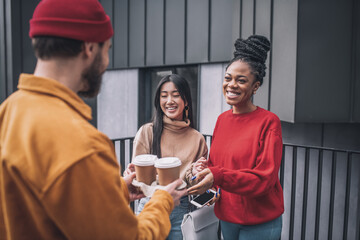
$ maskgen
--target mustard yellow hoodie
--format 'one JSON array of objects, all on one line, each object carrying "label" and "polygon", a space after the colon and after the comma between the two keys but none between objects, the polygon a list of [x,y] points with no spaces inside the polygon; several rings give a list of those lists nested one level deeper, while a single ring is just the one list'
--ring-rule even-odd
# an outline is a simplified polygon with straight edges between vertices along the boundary
[{"label": "mustard yellow hoodie", "polygon": [[166,191],[157,190],[149,203],[137,218],[129,207],[129,195],[127,187],[120,175],[120,168],[117,162],[112,142],[88,122],[91,118],[91,109],[72,91],[57,81],[26,74],[21,74],[19,82],[19,90],[10,96],[0,107],[0,188],[0,237],[10,239],[165,239],[170,229],[169,215],[173,208],[172,198]]}]

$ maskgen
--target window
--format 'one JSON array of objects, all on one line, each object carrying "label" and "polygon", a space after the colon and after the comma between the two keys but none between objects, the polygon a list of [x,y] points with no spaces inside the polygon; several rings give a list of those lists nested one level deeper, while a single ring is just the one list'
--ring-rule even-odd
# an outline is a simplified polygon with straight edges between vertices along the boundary
[{"label": "window", "polygon": [[183,67],[171,67],[157,68],[143,69],[140,76],[139,89],[139,127],[146,123],[151,121],[154,111],[154,98],[157,86],[160,80],[165,76],[171,74],[177,74],[185,78],[188,82],[190,86],[191,92],[193,111],[194,121],[194,125],[197,130],[198,128],[198,88],[198,66],[185,66]]}]

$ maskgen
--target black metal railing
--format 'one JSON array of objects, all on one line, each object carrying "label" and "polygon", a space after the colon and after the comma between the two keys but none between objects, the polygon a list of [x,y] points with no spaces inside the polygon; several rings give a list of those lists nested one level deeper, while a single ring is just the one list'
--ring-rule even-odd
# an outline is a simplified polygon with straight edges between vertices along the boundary
[{"label": "black metal railing", "polygon": [[[359,239],[360,227],[360,151],[355,151],[309,146],[305,146],[285,143],[283,146],[283,154],[282,161],[279,173],[280,182],[284,190],[284,197],[285,211],[283,215],[283,226],[282,239]],[[122,170],[131,162],[133,142],[133,137],[125,138],[113,139],[119,163]],[[212,135],[204,135],[209,148],[210,148],[212,140]]]}]

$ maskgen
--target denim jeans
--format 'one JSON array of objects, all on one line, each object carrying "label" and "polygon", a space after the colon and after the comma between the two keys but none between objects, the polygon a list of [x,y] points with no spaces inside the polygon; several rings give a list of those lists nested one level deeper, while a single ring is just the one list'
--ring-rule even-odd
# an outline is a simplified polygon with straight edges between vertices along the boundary
[{"label": "denim jeans", "polygon": [[[190,212],[193,208],[191,203],[189,202],[188,197],[189,196],[185,196],[180,199],[180,205],[174,208],[171,214],[170,213],[171,228],[170,232],[167,238],[169,240],[182,240],[183,238],[181,230],[181,225],[183,218],[185,214]],[[141,199],[140,200],[136,213],[137,214],[139,214],[143,209],[145,205],[150,199],[150,197],[146,197]]]},{"label": "denim jeans", "polygon": [[281,236],[282,226],[282,216],[268,222],[262,224],[252,225],[244,225],[232,223],[220,220],[221,228],[224,240],[279,240]]}]

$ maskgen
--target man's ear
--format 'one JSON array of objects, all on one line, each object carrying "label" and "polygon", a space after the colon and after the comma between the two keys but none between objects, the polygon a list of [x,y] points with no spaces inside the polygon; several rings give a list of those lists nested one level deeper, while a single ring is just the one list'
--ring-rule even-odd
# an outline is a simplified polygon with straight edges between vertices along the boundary
[{"label": "man's ear", "polygon": [[95,48],[95,43],[89,42],[84,42],[83,47],[84,55],[85,57],[89,57],[90,58],[93,54],[94,56]]}]

